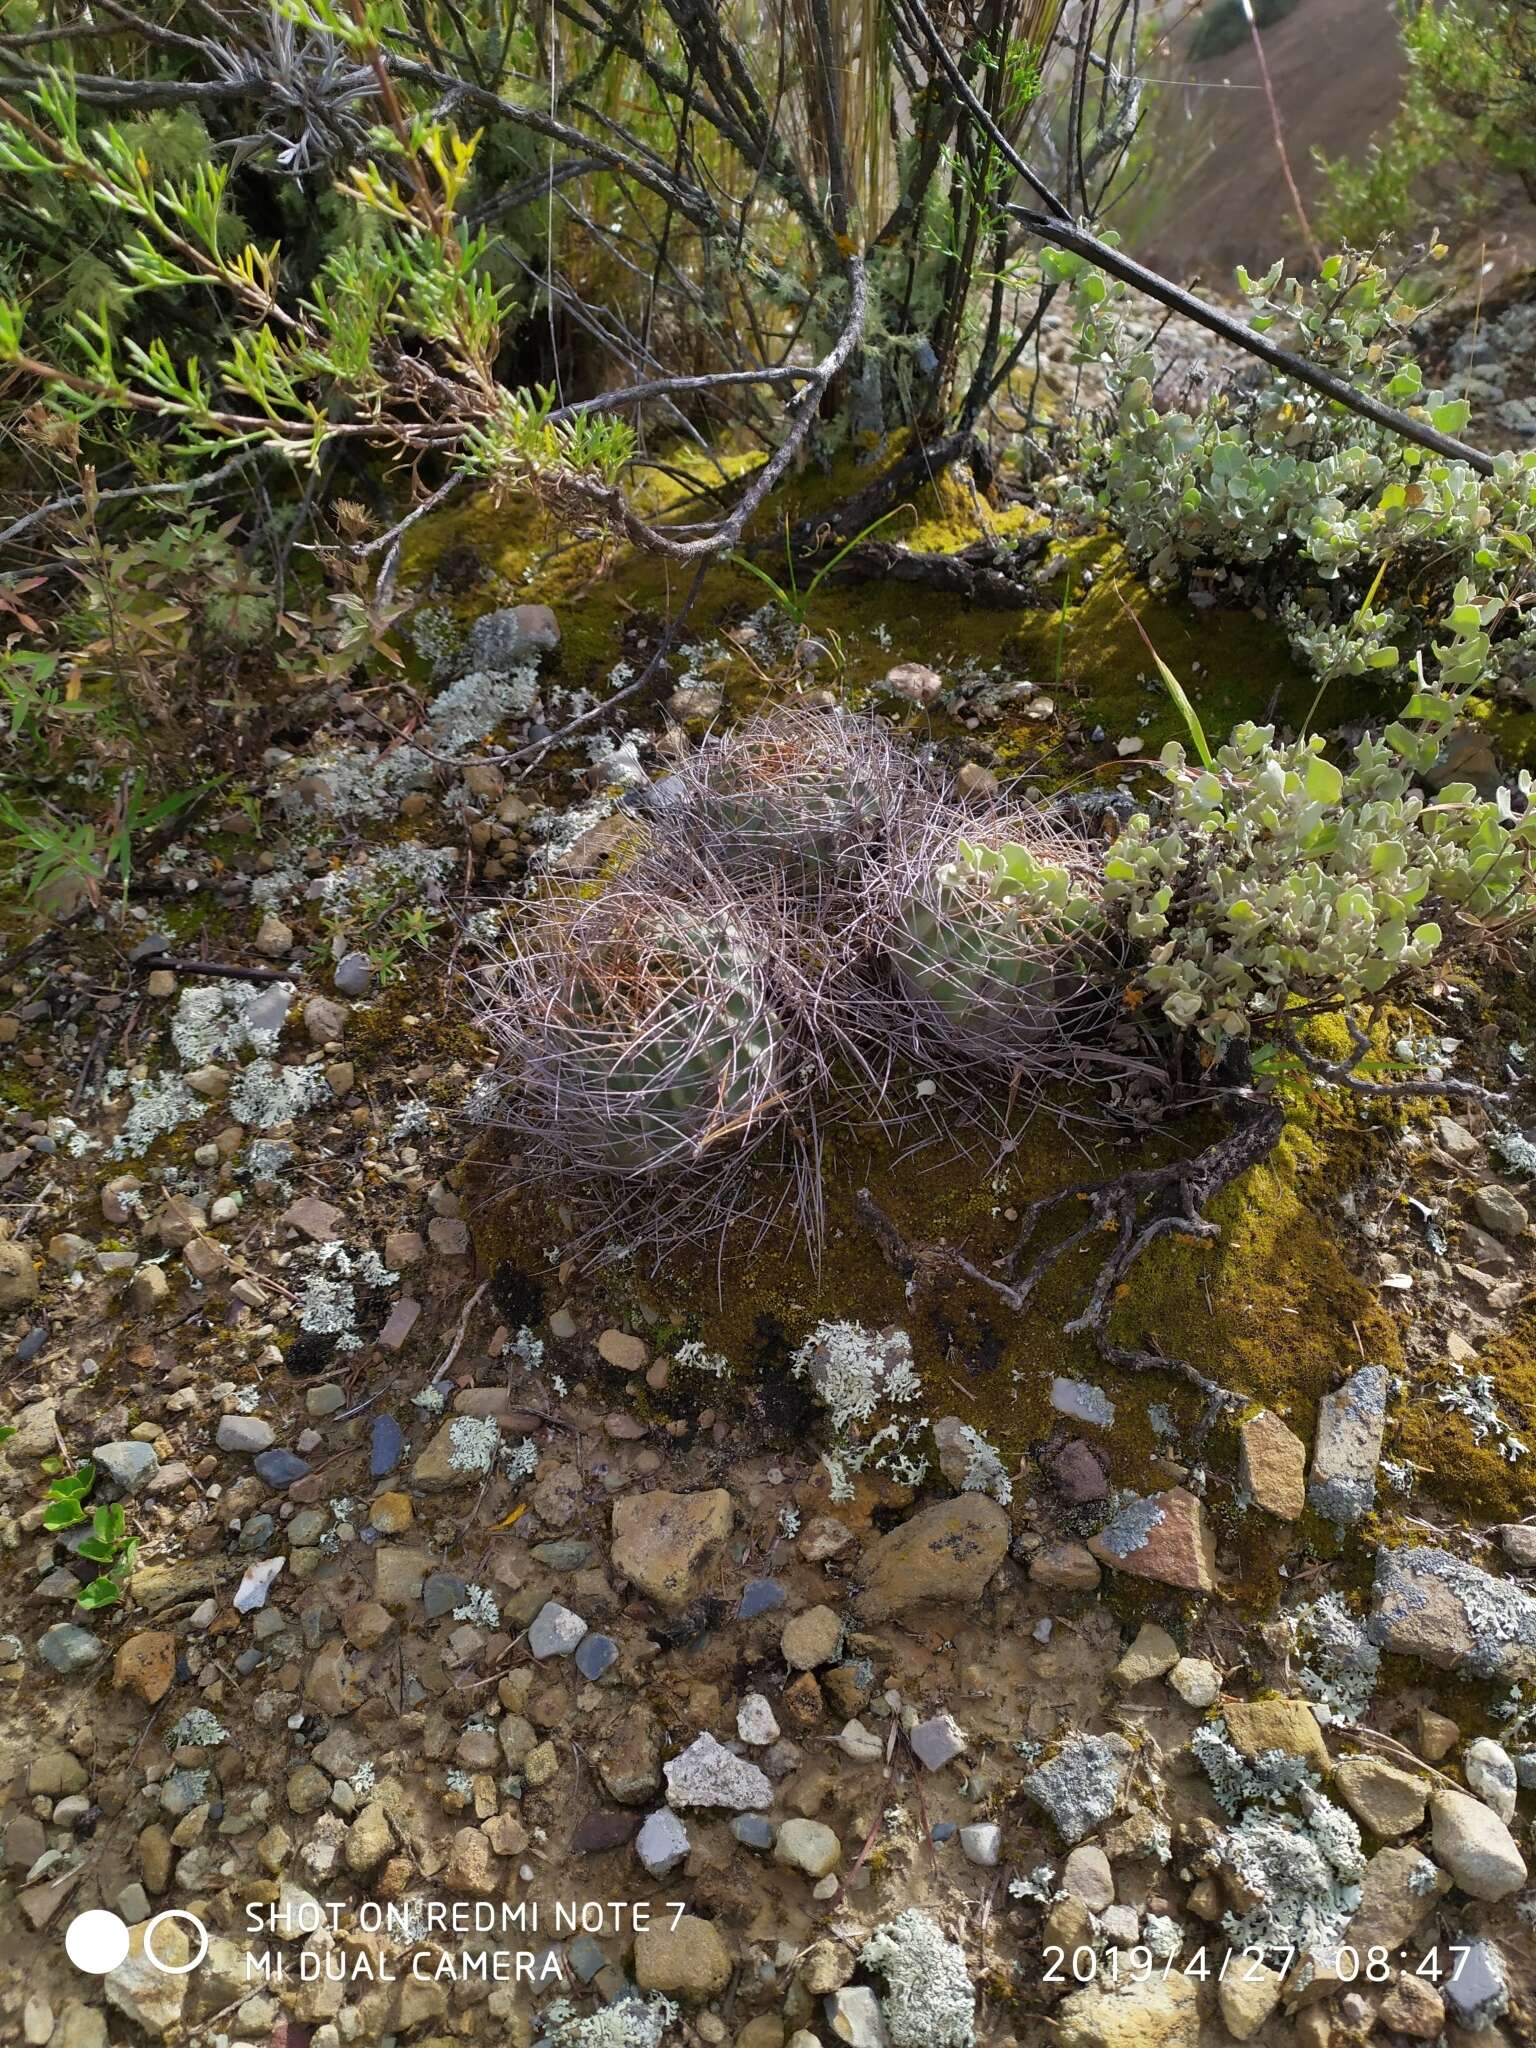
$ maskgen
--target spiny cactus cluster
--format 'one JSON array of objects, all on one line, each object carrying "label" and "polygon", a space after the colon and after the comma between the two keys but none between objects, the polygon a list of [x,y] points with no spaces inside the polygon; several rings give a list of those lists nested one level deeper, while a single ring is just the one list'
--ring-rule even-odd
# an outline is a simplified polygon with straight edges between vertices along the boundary
[{"label": "spiny cactus cluster", "polygon": [[1024,1067],[1069,1035],[1082,1055],[1102,1044],[1108,1016],[1118,1000],[1117,954],[1101,902],[1100,853],[1084,836],[1033,806],[1004,800],[988,806],[958,830],[950,804],[931,805],[910,818],[910,829],[896,844],[870,919],[871,948],[888,964],[888,992],[916,1038],[992,1064]]},{"label": "spiny cactus cluster", "polygon": [[748,1129],[777,1093],[785,1049],[761,956],[726,904],[670,902],[621,882],[593,901],[553,899],[543,906],[518,963],[523,1087],[535,1122],[561,1130],[566,1165],[592,1173],[645,1174],[695,1159],[714,1144]]},{"label": "spiny cactus cluster", "polygon": [[904,1057],[943,1080],[947,1108],[976,1115],[1061,1073],[1102,1038],[1108,953],[1094,891],[1099,856],[1085,837],[1023,802],[968,803],[875,720],[789,708],[712,739],[652,790],[613,875],[597,894],[549,891],[529,904],[511,954],[482,990],[482,1020],[503,1058],[498,1109],[530,1178],[599,1200],[611,1235],[616,1217],[661,1240],[718,1227],[722,1212],[771,1214],[791,1201],[814,1242],[820,1230],[819,1144],[828,1119],[842,1113],[894,1124],[926,1099],[896,1079]]}]

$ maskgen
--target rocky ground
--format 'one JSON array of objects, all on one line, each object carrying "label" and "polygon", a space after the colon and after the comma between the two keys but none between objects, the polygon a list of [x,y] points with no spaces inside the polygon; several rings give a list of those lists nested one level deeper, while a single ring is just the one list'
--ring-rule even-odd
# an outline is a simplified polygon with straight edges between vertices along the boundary
[{"label": "rocky ground", "polygon": [[[1324,1327],[1327,1389],[1315,1403],[1288,1389],[1286,1347],[1227,1432],[1182,1442],[1154,1383],[1090,1373],[1049,1349],[1015,1385],[1029,1428],[973,1428],[977,1359],[916,1335],[922,1457],[849,1470],[837,1426],[838,1361],[893,1383],[912,1346],[832,1292],[787,1333],[800,1400],[682,1331],[641,1275],[580,1270],[559,1244],[560,1216],[490,1201],[472,1111],[485,1053],[459,991],[495,962],[503,908],[544,871],[590,872],[627,790],[655,777],[719,704],[732,660],[770,671],[769,627],[682,650],[666,707],[582,731],[576,769],[522,780],[505,754],[582,715],[591,700],[559,663],[564,617],[478,598],[455,614],[434,599],[414,626],[426,679],[299,704],[194,829],[143,867],[126,910],[83,903],[13,944],[0,972],[6,1103],[0,1134],[0,1353],[7,1362],[0,1472],[0,1812],[7,1947],[0,2039],[67,2048],[146,2040],[278,2048],[496,2041],[607,2048],[678,2042],[873,2048],[1190,2048],[1220,2042],[1523,2044],[1536,2024],[1536,1892],[1526,1884],[1535,1773],[1536,1587],[1519,1336],[1529,1311],[1531,1141],[1522,1046],[1446,1034],[1399,1052],[1515,1091],[1506,1110],[1435,1100],[1361,1167],[1335,1163],[1326,1227],[1381,1324]],[[965,668],[934,646],[918,674],[959,695],[953,746],[985,775],[992,721],[1043,726],[1037,681]],[[102,1975],[73,1966],[65,1933],[94,1909],[127,1924],[129,1951]],[[1414,1493],[1437,1436],[1481,1474],[1458,1516],[1455,1472]],[[1085,703],[1073,743],[1117,751]],[[114,1573],[121,1600],[81,1606],[81,1592]],[[95,1474],[71,1522],[69,1477],[88,1461]],[[913,717],[909,675],[883,701]]]}]

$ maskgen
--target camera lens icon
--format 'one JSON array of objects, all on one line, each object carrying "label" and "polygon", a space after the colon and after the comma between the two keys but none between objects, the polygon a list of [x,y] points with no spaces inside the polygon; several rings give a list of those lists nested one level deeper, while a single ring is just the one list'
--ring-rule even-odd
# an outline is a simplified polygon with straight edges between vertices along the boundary
[{"label": "camera lens icon", "polygon": [[[185,1975],[197,1967],[206,1956],[209,1940],[207,1929],[198,1917],[182,1909],[168,1909],[155,1914],[144,1926],[140,1945],[143,1959],[162,1974]],[[73,1917],[65,1932],[65,1951],[71,1963],[84,1974],[104,1976],[119,1967],[129,1956],[131,1941],[130,1929],[118,1914],[104,1909],[92,1909]],[[155,1935],[163,1925],[184,1921],[193,1935],[188,1961],[172,1962],[156,1950]]]}]

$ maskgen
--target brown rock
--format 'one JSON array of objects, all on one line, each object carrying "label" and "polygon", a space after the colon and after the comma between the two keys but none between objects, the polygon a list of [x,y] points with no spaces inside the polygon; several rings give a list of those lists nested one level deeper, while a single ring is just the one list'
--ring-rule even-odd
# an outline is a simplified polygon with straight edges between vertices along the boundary
[{"label": "brown rock", "polygon": [[661,1788],[662,1729],[652,1714],[643,1707],[624,1713],[605,1737],[596,1754],[597,1772],[608,1794],[620,1805],[642,1805],[654,1798]]},{"label": "brown rock", "polygon": [[624,1496],[613,1504],[613,1567],[659,1605],[671,1609],[683,1608],[695,1597],[700,1570],[731,1532],[733,1513],[731,1497],[723,1488],[685,1494],[662,1491]]},{"label": "brown rock", "polygon": [[146,1891],[155,1896],[163,1894],[169,1886],[172,1864],[172,1845],[168,1831],[158,1823],[153,1823],[141,1832],[136,1843],[141,1877]]},{"label": "brown rock", "polygon": [[448,1863],[442,1875],[442,1883],[451,1891],[477,1897],[494,1897],[500,1889],[500,1877],[490,1842],[479,1827],[463,1827],[455,1834]]},{"label": "brown rock", "polygon": [[811,1728],[821,1719],[823,1712],[823,1698],[814,1673],[806,1670],[785,1688],[781,1696],[781,1709],[790,1724],[801,1730]]},{"label": "brown rock", "polygon": [[1007,1514],[997,1503],[980,1493],[961,1494],[917,1512],[880,1539],[862,1560],[862,1588],[854,1602],[861,1619],[875,1623],[926,1601],[944,1601],[974,1606],[1006,1555],[1011,1532]]},{"label": "brown rock", "polygon": [[1093,1592],[1099,1585],[1102,1575],[1098,1562],[1084,1544],[1068,1541],[1043,1546],[1032,1555],[1029,1566],[1030,1580],[1045,1590],[1069,1593]]},{"label": "brown rock", "polygon": [[18,1306],[36,1298],[39,1286],[35,1261],[30,1245],[0,1240],[0,1307]]},{"label": "brown rock", "polygon": [[129,1590],[136,1604],[151,1612],[186,1599],[193,1599],[214,1590],[227,1569],[223,1559],[203,1557],[141,1567],[130,1576]]},{"label": "brown rock", "polygon": [[1131,1500],[1087,1546],[1100,1563],[1123,1573],[1201,1593],[1215,1591],[1214,1539],[1206,1526],[1201,1501],[1181,1487],[1141,1500]]},{"label": "brown rock", "polygon": [[1242,1423],[1239,1433],[1240,1481],[1259,1508],[1283,1520],[1295,1521],[1305,1508],[1305,1446],[1278,1416],[1266,1409]]},{"label": "brown rock", "polygon": [[786,1664],[794,1671],[810,1671],[832,1662],[841,1646],[843,1635],[843,1619],[830,1607],[819,1605],[794,1616],[784,1627],[781,1637],[781,1651]]},{"label": "brown rock", "polygon": [[382,1604],[375,1600],[357,1602],[347,1608],[343,1617],[343,1630],[348,1642],[360,1650],[368,1650],[375,1647],[388,1636],[394,1625],[393,1617]]},{"label": "brown rock", "polygon": [[1415,1832],[1424,1823],[1429,1785],[1424,1780],[1381,1759],[1372,1757],[1347,1757],[1338,1763],[1335,1774],[1336,1791],[1354,1815],[1371,1833],[1386,1840]]},{"label": "brown rock", "polygon": [[340,1646],[332,1646],[320,1652],[310,1665],[305,1679],[304,1698],[322,1713],[331,1716],[346,1715],[360,1704],[362,1696],[361,1681]]},{"label": "brown rock", "polygon": [[204,1236],[194,1236],[182,1250],[182,1261],[188,1272],[197,1280],[204,1281],[216,1275],[226,1265],[226,1254],[222,1246],[212,1239]]},{"label": "brown rock", "polygon": [[577,1825],[571,1837],[571,1850],[579,1855],[605,1853],[626,1845],[633,1837],[640,1824],[637,1816],[629,1813],[595,1811],[586,1815]]},{"label": "brown rock", "polygon": [[635,1945],[635,1981],[640,1988],[674,1995],[686,2001],[697,2002],[720,1996],[730,1981],[732,1967],[730,1953],[714,1924],[686,1913],[672,1926],[670,1916],[638,1933]]},{"label": "brown rock", "polygon": [[1438,1762],[1448,1755],[1460,1738],[1460,1727],[1453,1719],[1425,1706],[1416,1711],[1416,1745],[1419,1755],[1429,1762]]},{"label": "brown rock", "polygon": [[1277,1750],[1302,1759],[1322,1777],[1327,1778],[1333,1766],[1318,1723],[1307,1701],[1300,1699],[1273,1698],[1247,1702],[1233,1700],[1223,1703],[1223,1713],[1231,1741],[1243,1755],[1253,1760],[1266,1751]]},{"label": "brown rock", "polygon": [[1451,1884],[1451,1880],[1415,1848],[1391,1845],[1380,1850],[1368,1863],[1362,1884],[1361,1901],[1346,1930],[1344,1942],[1364,1956],[1368,1950],[1379,1945],[1390,1951],[1407,1942]]},{"label": "brown rock", "polygon": [[597,1340],[597,1350],[605,1362],[624,1373],[642,1373],[650,1362],[650,1349],[642,1339],[610,1327],[601,1332]]},{"label": "brown rock", "polygon": [[154,1229],[162,1244],[172,1249],[181,1250],[197,1235],[207,1227],[207,1215],[184,1196],[172,1196],[166,1201],[155,1218]]},{"label": "brown rock", "polygon": [[1382,2025],[1392,2031],[1415,2039],[1436,2040],[1444,2028],[1444,1999],[1432,1982],[1404,1970],[1381,2002],[1378,2015]]},{"label": "brown rock", "polygon": [[318,1244],[338,1239],[342,1234],[342,1211],[314,1195],[305,1195],[291,1203],[280,1218],[281,1223]]},{"label": "brown rock", "polygon": [[174,1635],[161,1631],[141,1631],[126,1639],[117,1652],[114,1669],[114,1686],[133,1692],[148,1705],[156,1705],[170,1689],[175,1677],[176,1652]]}]

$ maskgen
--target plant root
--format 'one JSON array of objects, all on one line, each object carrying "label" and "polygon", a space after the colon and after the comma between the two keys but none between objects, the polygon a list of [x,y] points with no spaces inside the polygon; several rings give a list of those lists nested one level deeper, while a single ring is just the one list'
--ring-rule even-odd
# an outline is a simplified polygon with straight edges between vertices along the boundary
[{"label": "plant root", "polygon": [[1403,1080],[1394,1082],[1374,1082],[1361,1077],[1357,1070],[1373,1051],[1367,1035],[1352,1017],[1344,1018],[1353,1048],[1347,1060],[1327,1061],[1311,1051],[1292,1034],[1287,1037],[1288,1046],[1312,1076],[1330,1083],[1348,1088],[1362,1096],[1386,1100],[1404,1100],[1429,1097],[1461,1098],[1496,1105],[1508,1102],[1510,1092],[1492,1090],[1479,1083],[1447,1077]]},{"label": "plant root", "polygon": [[[1122,1345],[1111,1338],[1108,1327],[1120,1292],[1141,1256],[1166,1235],[1206,1240],[1220,1237],[1220,1227],[1205,1215],[1206,1208],[1235,1178],[1270,1156],[1284,1128],[1284,1111],[1273,1100],[1251,1100],[1233,1128],[1192,1157],[1099,1180],[1074,1183],[1029,1205],[1013,1248],[996,1262],[1002,1274],[984,1272],[950,1244],[912,1244],[864,1189],[856,1202],[888,1261],[907,1274],[912,1290],[951,1285],[960,1275],[982,1285],[1021,1313],[1037,1287],[1064,1257],[1095,1236],[1114,1236],[1115,1245],[1099,1269],[1086,1308],[1064,1326],[1065,1334],[1088,1334],[1105,1363],[1126,1371],[1166,1373],[1201,1393],[1207,1406],[1195,1436],[1203,1437],[1221,1413],[1235,1407],[1241,1398],[1185,1361],[1154,1350]],[[1016,1265],[1046,1213],[1074,1199],[1089,1203],[1089,1220],[1038,1255],[1021,1278],[1014,1279]]]}]

